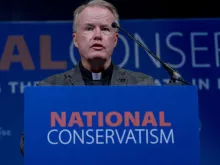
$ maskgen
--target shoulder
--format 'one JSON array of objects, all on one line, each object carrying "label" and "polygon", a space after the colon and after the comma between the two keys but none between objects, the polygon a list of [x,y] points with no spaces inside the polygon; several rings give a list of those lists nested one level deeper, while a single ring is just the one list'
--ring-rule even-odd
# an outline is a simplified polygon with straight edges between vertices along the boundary
[{"label": "shoulder", "polygon": [[59,85],[67,85],[71,82],[67,81],[69,80],[69,77],[70,73],[74,72],[75,69],[73,67],[73,69],[60,73],[52,75],[44,79],[39,81],[37,84],[37,86],[44,86]]},{"label": "shoulder", "polygon": [[155,85],[155,82],[152,76],[145,74],[145,73],[133,71],[122,68],[119,68],[120,72],[124,72],[125,75],[128,80],[128,83],[131,84],[146,85]]}]

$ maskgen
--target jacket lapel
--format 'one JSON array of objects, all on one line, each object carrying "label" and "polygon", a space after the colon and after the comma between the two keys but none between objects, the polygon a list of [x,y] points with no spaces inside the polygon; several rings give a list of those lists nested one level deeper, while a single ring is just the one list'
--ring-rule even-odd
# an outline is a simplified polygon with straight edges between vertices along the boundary
[{"label": "jacket lapel", "polygon": [[85,85],[82,75],[80,71],[79,64],[77,64],[75,68],[74,68],[68,73],[67,74],[68,78],[69,76],[68,82],[69,80],[69,85],[78,86],[85,86]]},{"label": "jacket lapel", "polygon": [[127,85],[128,83],[127,77],[126,76],[126,72],[118,67],[119,66],[114,65],[113,70],[112,78],[111,80],[111,84],[109,85]]}]

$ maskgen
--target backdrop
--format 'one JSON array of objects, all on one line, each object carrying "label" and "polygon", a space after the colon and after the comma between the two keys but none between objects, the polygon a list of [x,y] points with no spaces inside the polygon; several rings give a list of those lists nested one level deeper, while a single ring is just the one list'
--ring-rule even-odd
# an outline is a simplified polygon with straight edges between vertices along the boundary
[{"label": "backdrop", "polygon": [[[23,158],[20,153],[19,148],[20,135],[23,130],[23,87],[26,85],[33,85],[38,81],[56,73],[60,73],[75,66],[79,58],[78,50],[73,46],[72,39],[72,22],[48,22],[4,22],[0,24],[0,164],[9,165],[23,165]],[[121,26],[147,46],[162,59],[178,70],[184,78],[186,80],[198,86],[199,92],[199,110],[202,127],[200,132],[201,146],[201,165],[220,165],[219,118],[220,114],[219,110],[220,92],[220,20],[216,19],[199,19],[189,20],[185,20],[123,20],[120,22]],[[123,33],[120,33],[118,45],[113,54],[113,61],[120,66],[132,70],[146,73],[155,78],[158,84],[164,84],[169,78],[167,72],[140,47]]]}]

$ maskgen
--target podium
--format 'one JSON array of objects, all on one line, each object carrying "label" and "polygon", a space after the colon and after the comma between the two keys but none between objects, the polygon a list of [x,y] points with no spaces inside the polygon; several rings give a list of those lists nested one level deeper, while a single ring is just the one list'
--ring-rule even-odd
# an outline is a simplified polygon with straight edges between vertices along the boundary
[{"label": "podium", "polygon": [[200,159],[199,136],[198,93],[196,86],[38,86],[36,87],[25,87],[24,91],[25,109],[24,113],[25,143],[25,152],[24,161],[25,165],[111,165],[200,165]]}]

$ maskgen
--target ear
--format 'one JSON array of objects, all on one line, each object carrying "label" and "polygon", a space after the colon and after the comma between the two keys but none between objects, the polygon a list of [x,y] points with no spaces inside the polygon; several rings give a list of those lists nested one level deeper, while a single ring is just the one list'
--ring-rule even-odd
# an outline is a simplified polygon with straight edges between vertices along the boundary
[{"label": "ear", "polygon": [[114,38],[115,38],[114,42],[115,42],[114,46],[116,46],[118,41],[118,33],[116,31]]},{"label": "ear", "polygon": [[78,35],[74,32],[72,35],[75,47],[78,47],[77,36]]}]

